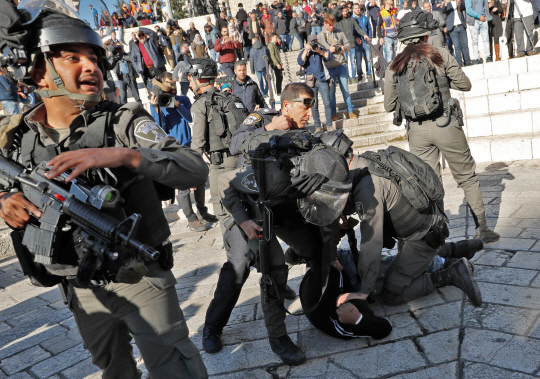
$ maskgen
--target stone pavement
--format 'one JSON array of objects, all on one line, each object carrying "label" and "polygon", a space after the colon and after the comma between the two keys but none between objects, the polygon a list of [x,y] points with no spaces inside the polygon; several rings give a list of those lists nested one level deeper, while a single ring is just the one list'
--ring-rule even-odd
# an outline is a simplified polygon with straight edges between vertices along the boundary
[{"label": "stone pavement", "polygon": [[[429,379],[433,378],[488,379],[531,379],[540,376],[540,192],[539,161],[522,161],[505,164],[479,165],[478,170],[490,223],[502,237],[500,241],[489,245],[474,258],[475,274],[483,294],[484,304],[482,308],[473,308],[458,289],[446,288],[406,305],[394,307],[374,305],[375,312],[388,318],[395,329],[385,340],[377,341],[362,338],[349,341],[333,339],[314,329],[305,317],[287,317],[288,329],[292,339],[301,346],[309,359],[303,366],[294,367],[284,366],[269,348],[259,303],[258,275],[252,271],[223,336],[225,346],[222,352],[214,355],[202,354],[210,375],[217,378],[372,378]],[[0,260],[0,378],[71,378],[100,378],[99,370],[92,365],[90,355],[84,350],[73,319],[63,303],[57,289],[32,287],[22,274],[17,260],[13,257]],[[176,251],[174,273],[178,279],[177,290],[194,341],[201,348],[201,332],[206,310],[211,299],[225,255],[219,230],[216,226],[204,234],[189,232],[184,219],[171,224]],[[465,205],[462,192],[447,171],[444,177],[446,193],[445,206],[450,219],[451,237],[455,241],[474,235],[474,224]],[[300,266],[290,270],[290,285],[297,290],[306,267]],[[288,304],[291,310],[299,310],[299,299]]]}]

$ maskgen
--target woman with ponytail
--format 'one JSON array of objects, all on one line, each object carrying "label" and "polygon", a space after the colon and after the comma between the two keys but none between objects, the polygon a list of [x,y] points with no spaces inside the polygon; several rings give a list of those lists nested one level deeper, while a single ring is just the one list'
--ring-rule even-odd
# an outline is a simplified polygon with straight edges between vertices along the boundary
[{"label": "woman with ponytail", "polygon": [[[451,99],[450,88],[461,91],[469,91],[472,83],[446,48],[432,46],[427,43],[430,34],[439,26],[431,13],[414,11],[405,15],[399,22],[397,39],[407,45],[403,52],[396,56],[386,71],[384,89],[384,107],[387,112],[395,111],[395,120],[404,119],[410,151],[428,163],[441,178],[440,155],[447,161],[453,176],[459,186],[463,189],[476,225],[475,239],[481,238],[485,243],[497,241],[500,236],[488,228],[484,204],[478,178],[475,172],[476,167],[463,128],[462,113],[457,99]],[[444,210],[442,202],[438,206]]]}]

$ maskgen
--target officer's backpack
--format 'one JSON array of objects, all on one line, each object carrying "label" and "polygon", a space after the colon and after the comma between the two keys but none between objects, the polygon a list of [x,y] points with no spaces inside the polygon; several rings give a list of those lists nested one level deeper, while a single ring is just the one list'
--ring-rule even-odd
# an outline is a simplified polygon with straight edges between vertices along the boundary
[{"label": "officer's backpack", "polygon": [[311,133],[305,130],[293,130],[289,131],[279,130],[273,130],[260,133],[253,133],[246,138],[241,145],[240,151],[248,160],[249,156],[249,152],[255,150],[262,144],[268,144],[268,155],[292,155],[296,156],[304,152],[310,151],[315,144],[316,139],[314,137]]},{"label": "officer's backpack", "polygon": [[429,208],[431,204],[444,198],[444,189],[441,180],[435,172],[428,164],[418,157],[411,153],[394,146],[390,146],[389,148],[375,152],[368,151],[360,156],[368,160],[368,170],[370,174],[386,178],[392,180],[414,208],[419,211],[423,211]]},{"label": "officer's backpack", "polygon": [[206,103],[207,109],[211,108],[213,111],[212,121],[213,125],[213,129],[218,138],[222,141],[223,145],[228,148],[230,144],[231,137],[249,115],[248,111],[239,97],[229,92],[206,92]]},{"label": "officer's backpack", "polygon": [[398,81],[398,96],[401,113],[405,118],[413,120],[422,119],[435,114],[441,111],[444,105],[437,81],[437,74],[435,68],[423,57],[417,61],[414,59],[409,60],[407,67],[403,73],[397,77]]}]

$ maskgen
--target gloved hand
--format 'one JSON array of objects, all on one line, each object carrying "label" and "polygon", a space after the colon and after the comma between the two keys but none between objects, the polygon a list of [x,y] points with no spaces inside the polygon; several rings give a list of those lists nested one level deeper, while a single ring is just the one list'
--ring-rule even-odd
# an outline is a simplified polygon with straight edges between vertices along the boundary
[{"label": "gloved hand", "polygon": [[327,178],[321,174],[317,173],[313,173],[311,174],[304,171],[297,171],[291,179],[292,189],[291,193],[289,195],[290,198],[296,199],[308,196],[314,193],[324,182]]}]

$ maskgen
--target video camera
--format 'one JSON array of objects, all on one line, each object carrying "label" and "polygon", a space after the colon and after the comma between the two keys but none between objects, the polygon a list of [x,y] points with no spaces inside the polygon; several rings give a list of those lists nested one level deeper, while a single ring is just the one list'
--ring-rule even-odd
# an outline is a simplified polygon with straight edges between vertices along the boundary
[{"label": "video camera", "polygon": [[175,95],[164,92],[158,85],[154,84],[152,87],[152,92],[156,97],[157,95],[157,101],[156,105],[162,108],[175,108]]}]

